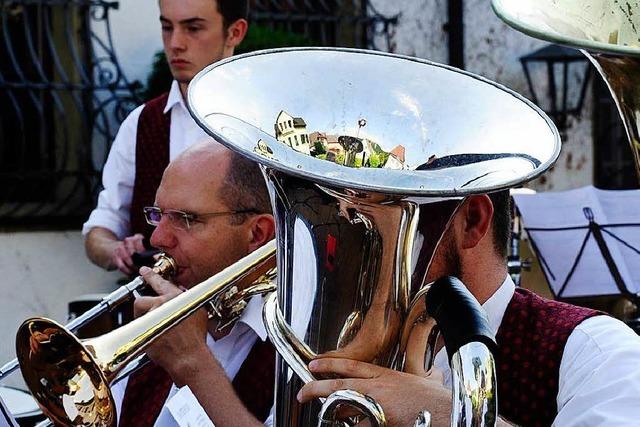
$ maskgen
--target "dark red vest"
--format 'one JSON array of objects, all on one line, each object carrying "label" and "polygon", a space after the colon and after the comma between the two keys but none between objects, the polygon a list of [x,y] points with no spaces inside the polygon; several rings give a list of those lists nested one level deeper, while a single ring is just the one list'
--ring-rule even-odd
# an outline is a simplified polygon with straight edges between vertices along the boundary
[{"label": "dark red vest", "polygon": [[518,288],[508,306],[496,337],[499,349],[496,355],[499,415],[521,426],[550,426],[557,413],[557,397],[559,385],[559,370],[564,348],[569,336],[576,326],[586,319],[603,313],[593,310],[545,299],[527,290]]},{"label": "dark red vest", "polygon": [[164,170],[169,163],[170,113],[164,114],[164,110],[169,96],[168,92],[148,102],[143,109],[139,118],[137,130],[135,176],[130,212],[130,235],[137,233],[144,234],[147,244],[154,228],[146,223],[142,209],[146,206],[153,206],[156,191],[159,186]]},{"label": "dark red vest", "polygon": [[[268,417],[274,402],[275,370],[275,349],[269,341],[263,341],[258,338],[234,379],[232,383],[236,393],[248,410],[259,420],[264,422]],[[149,427],[153,426],[162,409],[167,398],[172,384],[170,377],[163,369],[152,363],[150,363],[130,376],[126,389],[119,419],[119,427]],[[215,383],[210,386],[215,387]]]}]

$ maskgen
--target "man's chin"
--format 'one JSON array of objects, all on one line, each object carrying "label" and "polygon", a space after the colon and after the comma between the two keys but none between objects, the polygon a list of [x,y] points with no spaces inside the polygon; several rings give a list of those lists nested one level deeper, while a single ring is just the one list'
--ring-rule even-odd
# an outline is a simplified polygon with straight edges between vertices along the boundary
[{"label": "man's chin", "polygon": [[191,278],[191,276],[187,270],[181,270],[173,277],[172,281],[175,285],[183,289],[187,289],[191,288],[195,284]]},{"label": "man's chin", "polygon": [[196,74],[191,71],[185,70],[171,70],[174,81],[175,80],[179,83],[184,84],[188,84],[192,80],[195,75]]}]

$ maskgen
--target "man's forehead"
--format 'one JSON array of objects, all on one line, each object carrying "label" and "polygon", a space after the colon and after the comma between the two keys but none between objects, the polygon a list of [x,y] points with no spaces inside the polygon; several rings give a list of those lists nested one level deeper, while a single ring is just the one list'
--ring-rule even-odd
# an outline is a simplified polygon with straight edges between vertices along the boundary
[{"label": "man's forehead", "polygon": [[215,0],[159,0],[160,16],[160,21],[170,22],[184,24],[210,20],[218,16],[221,16],[218,10],[217,4]]}]

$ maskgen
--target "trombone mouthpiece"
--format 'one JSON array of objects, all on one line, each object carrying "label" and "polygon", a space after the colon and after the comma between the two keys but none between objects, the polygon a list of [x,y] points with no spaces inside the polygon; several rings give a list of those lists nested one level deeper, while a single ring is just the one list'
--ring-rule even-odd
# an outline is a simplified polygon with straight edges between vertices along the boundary
[{"label": "trombone mouthpiece", "polygon": [[165,278],[173,276],[177,270],[177,266],[174,259],[165,253],[160,253],[157,260],[152,269],[156,273],[160,275]]}]

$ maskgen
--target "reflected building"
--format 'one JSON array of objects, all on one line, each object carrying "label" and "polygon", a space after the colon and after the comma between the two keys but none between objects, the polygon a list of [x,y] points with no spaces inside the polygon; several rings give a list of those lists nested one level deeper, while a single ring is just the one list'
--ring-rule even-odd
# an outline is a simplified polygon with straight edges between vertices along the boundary
[{"label": "reflected building", "polygon": [[[307,132],[307,124],[303,117],[295,117],[282,109],[276,119],[274,125],[276,140],[292,148],[296,151],[321,159],[349,167],[383,168],[400,170],[409,168],[405,161],[405,149],[404,145],[398,145],[389,152],[385,151],[378,143],[365,137],[345,135],[334,135],[319,131]],[[267,157],[273,157],[273,153],[262,139],[254,149],[255,152]],[[363,118],[362,122],[367,123]]]},{"label": "reflected building", "polygon": [[326,153],[333,153],[333,158],[336,158],[338,156],[344,155],[344,150],[342,146],[338,141],[338,136],[336,135],[328,134],[324,132],[315,131],[309,134],[310,143],[313,151],[315,147],[316,156]]},{"label": "reflected building", "polygon": [[389,152],[388,158],[383,167],[390,169],[405,169],[408,167],[405,163],[405,147],[401,145],[398,145]]},{"label": "reflected building", "polygon": [[297,151],[310,155],[311,146],[307,132],[307,125],[303,118],[299,117],[294,117],[285,111],[281,111],[277,117],[274,127],[276,139]]}]

